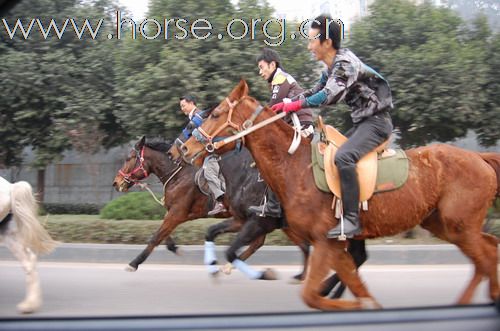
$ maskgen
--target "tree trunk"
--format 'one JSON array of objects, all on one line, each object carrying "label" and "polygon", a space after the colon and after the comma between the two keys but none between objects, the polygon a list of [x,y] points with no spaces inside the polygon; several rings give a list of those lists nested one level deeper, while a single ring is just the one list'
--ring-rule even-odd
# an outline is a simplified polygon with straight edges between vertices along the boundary
[{"label": "tree trunk", "polygon": [[44,201],[45,178],[45,168],[41,169],[38,169],[37,172],[37,189],[38,195],[37,193],[37,198],[40,204],[42,204]]}]

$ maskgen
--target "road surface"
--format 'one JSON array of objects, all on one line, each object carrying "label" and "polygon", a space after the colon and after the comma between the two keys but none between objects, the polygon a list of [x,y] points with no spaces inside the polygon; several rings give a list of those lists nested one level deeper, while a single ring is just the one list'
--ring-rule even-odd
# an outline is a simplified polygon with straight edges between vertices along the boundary
[{"label": "road surface", "polygon": [[[123,264],[42,262],[38,265],[42,284],[44,303],[42,308],[35,316],[100,316],[151,315],[280,312],[311,311],[302,302],[300,295],[300,286],[289,284],[289,278],[299,270],[299,265],[273,266],[281,278],[275,281],[263,281],[249,280],[236,270],[230,276],[222,275],[215,280],[207,276],[204,266],[144,264],[136,273],[125,272]],[[388,308],[439,305],[454,304],[472,274],[472,267],[468,265],[414,265],[410,266],[392,265],[362,266],[361,274],[370,291],[383,306]],[[24,274],[18,263],[13,261],[0,261],[0,317],[18,316],[15,306],[24,297]],[[474,303],[488,303],[486,282],[482,282],[474,299]]]}]

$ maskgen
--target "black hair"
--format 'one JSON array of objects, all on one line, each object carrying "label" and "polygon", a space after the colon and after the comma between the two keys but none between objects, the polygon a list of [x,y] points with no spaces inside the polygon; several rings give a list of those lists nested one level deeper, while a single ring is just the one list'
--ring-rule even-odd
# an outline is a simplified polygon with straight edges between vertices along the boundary
[{"label": "black hair", "polygon": [[186,100],[188,102],[192,102],[195,106],[196,104],[196,98],[192,95],[188,94],[183,96],[178,100],[183,101],[181,100]]},{"label": "black hair", "polygon": [[341,43],[343,32],[343,22],[337,19],[333,19],[328,15],[320,15],[314,19],[311,24],[311,29],[320,29],[320,34],[319,38],[321,43],[328,39],[332,39],[332,48],[337,50],[341,48]]},{"label": "black hair", "polygon": [[261,53],[261,54],[256,57],[256,62],[264,61],[268,63],[269,64],[274,61],[276,64],[276,68],[282,68],[281,65],[281,60],[279,55],[276,51],[269,48],[264,48]]}]

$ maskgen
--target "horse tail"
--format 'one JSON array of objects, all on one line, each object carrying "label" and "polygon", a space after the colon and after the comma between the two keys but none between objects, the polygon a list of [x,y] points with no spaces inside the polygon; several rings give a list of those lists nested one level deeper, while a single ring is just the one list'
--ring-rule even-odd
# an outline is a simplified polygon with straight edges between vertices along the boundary
[{"label": "horse tail", "polygon": [[53,240],[47,231],[42,225],[37,218],[38,212],[38,203],[33,195],[31,185],[24,181],[19,181],[11,185],[11,207],[21,239],[25,246],[33,251],[36,255],[49,253],[54,249],[57,244],[57,242]]},{"label": "horse tail", "polygon": [[497,197],[500,197],[500,153],[479,153],[479,154],[483,159],[485,161],[495,170],[497,181]]}]

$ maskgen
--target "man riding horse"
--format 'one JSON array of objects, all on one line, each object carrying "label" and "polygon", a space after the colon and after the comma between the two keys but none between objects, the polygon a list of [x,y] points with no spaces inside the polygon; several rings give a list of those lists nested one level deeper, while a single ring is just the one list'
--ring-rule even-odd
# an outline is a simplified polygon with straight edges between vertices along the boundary
[{"label": "man riding horse", "polygon": [[[284,71],[279,54],[275,51],[268,48],[264,48],[261,53],[256,59],[259,70],[259,75],[269,83],[272,94],[268,105],[272,106],[283,101],[284,99],[294,97],[304,92],[304,90],[296,80],[288,73]],[[266,201],[263,205],[250,207],[249,211],[260,216],[281,217],[282,213],[279,201],[274,193],[268,188],[266,191]],[[302,134],[305,138],[314,132],[313,123],[312,110],[309,108],[303,108],[297,111],[297,115],[301,126]],[[288,124],[293,125],[292,120],[290,115],[284,119]]]},{"label": "man riding horse", "polygon": [[[335,163],[340,174],[341,192],[343,206],[344,230],[346,237],[351,238],[362,231],[359,220],[359,184],[356,169],[356,165],[359,160],[389,138],[393,128],[389,110],[393,108],[391,92],[388,82],[377,72],[362,62],[353,52],[346,48],[341,48],[341,26],[328,16],[321,15],[314,20],[308,33],[309,39],[308,48],[315,56],[318,61],[322,61],[327,67],[316,86],[296,97],[290,103],[278,102],[271,107],[275,111],[294,112],[299,111],[305,107],[317,107],[338,103],[344,100],[350,107],[353,126],[345,135],[349,138],[338,150],[335,156]],[[337,238],[341,233],[341,223],[328,231],[327,238]]]},{"label": "man riding horse", "polygon": [[[218,158],[216,155],[212,155],[206,158],[203,165],[203,174],[207,182],[210,191],[215,201],[215,205],[213,209],[209,211],[207,215],[211,216],[219,214],[227,211],[223,203],[225,191],[225,184],[220,177],[220,167],[218,162]],[[193,129],[199,126],[202,122],[205,116],[205,112],[197,108],[195,98],[191,95],[187,95],[180,98],[180,103],[181,111],[188,117],[190,121],[182,131],[185,139],[189,138]]]}]

